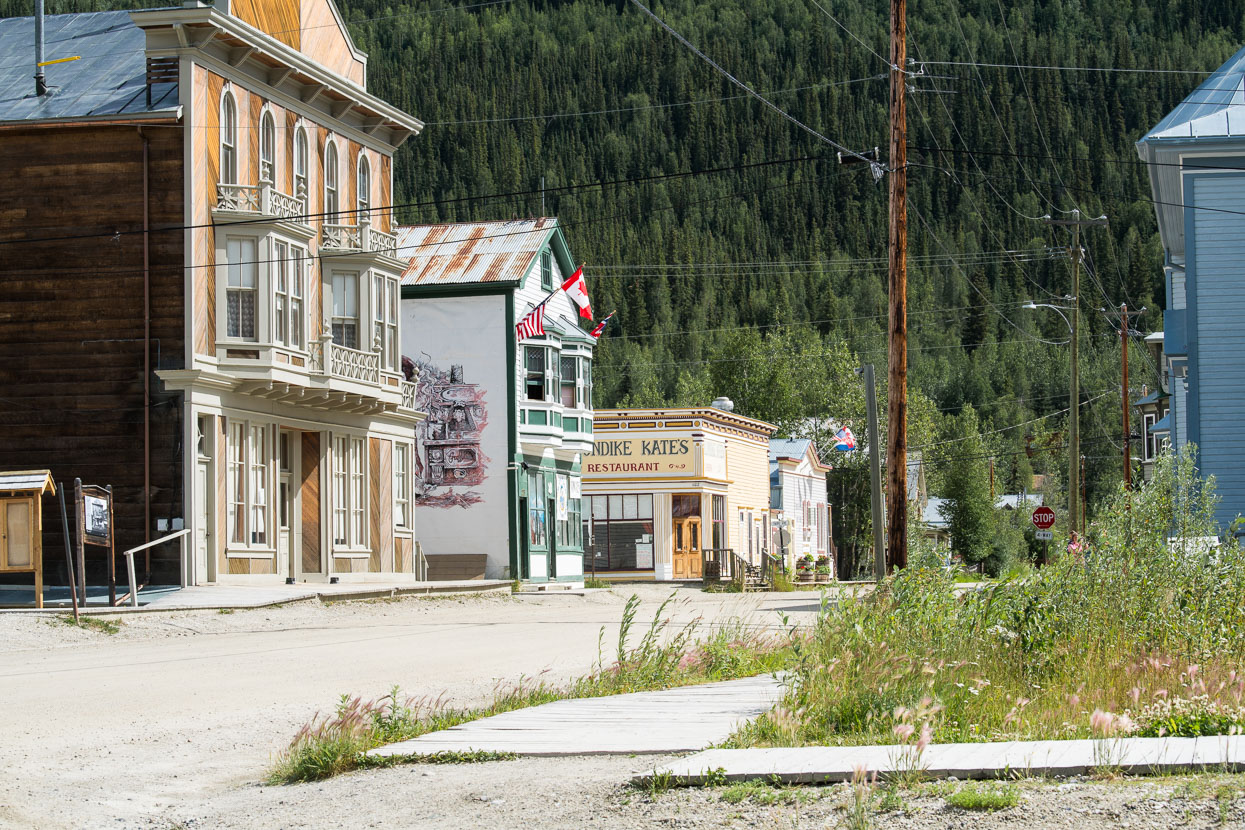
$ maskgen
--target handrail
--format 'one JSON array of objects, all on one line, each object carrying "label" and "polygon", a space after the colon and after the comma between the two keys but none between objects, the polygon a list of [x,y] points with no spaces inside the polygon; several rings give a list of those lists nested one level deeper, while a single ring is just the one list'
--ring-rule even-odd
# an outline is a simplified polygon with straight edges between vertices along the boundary
[{"label": "handrail", "polygon": [[[123,552],[123,556],[126,557],[126,563],[130,592],[131,607],[138,607],[137,584],[133,556],[136,553],[174,539],[184,537],[191,532],[192,528],[186,528]],[[184,541],[181,546],[181,557],[182,587],[186,587],[190,584],[187,569],[186,545]]]}]

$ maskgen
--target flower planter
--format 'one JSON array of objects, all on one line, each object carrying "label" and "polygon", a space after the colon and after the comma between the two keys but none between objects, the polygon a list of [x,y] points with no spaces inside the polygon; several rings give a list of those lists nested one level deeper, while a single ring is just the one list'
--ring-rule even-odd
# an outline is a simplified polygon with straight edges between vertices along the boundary
[{"label": "flower planter", "polygon": [[800,571],[796,573],[797,583],[813,583],[815,575],[811,572],[805,571]]},{"label": "flower planter", "polygon": [[816,575],[816,583],[827,583],[831,582],[831,574],[827,572],[817,572]]}]

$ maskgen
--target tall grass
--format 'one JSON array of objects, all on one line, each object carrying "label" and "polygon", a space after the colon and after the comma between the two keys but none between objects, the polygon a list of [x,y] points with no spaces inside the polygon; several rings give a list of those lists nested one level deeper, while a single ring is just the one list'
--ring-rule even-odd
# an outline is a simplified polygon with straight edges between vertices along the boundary
[{"label": "tall grass", "polygon": [[1245,559],[1232,541],[1215,551],[1187,540],[1214,535],[1214,485],[1198,482],[1191,457],[1167,457],[1159,460],[1155,480],[1135,493],[1120,491],[1095,522],[1083,555],[1068,554],[1041,570],[958,594],[950,575],[915,554],[914,565],[882,584],[875,594],[824,609],[810,641],[789,675],[790,689],[779,708],[736,734],[735,743],[768,745],[891,743],[913,711],[929,713],[913,729],[929,728],[935,742],[1092,736],[1091,718],[1095,710],[1125,715],[1130,731],[1178,733],[1240,719],[1245,641]]},{"label": "tall grass", "polygon": [[788,664],[799,646],[800,636],[793,630],[781,635],[757,632],[741,620],[733,620],[702,635],[700,618],[675,628],[670,615],[674,595],[661,604],[634,644],[640,600],[634,595],[626,602],[612,660],[605,656],[604,626],[599,635],[598,658],[590,673],[564,684],[551,684],[538,677],[497,686],[490,704],[474,708],[451,708],[442,697],[414,699],[402,696],[397,686],[385,697],[368,701],[344,695],[331,715],[318,716],[302,727],[276,761],[267,778],[272,785],[317,780],[376,763],[367,760],[367,750],[490,716],[561,699],[593,697],[665,688],[751,676],[779,670]]}]

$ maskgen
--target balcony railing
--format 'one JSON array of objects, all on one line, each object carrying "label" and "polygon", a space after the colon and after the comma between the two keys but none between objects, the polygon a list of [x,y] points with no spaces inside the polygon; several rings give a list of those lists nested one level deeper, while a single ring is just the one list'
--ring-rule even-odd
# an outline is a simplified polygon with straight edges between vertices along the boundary
[{"label": "balcony railing", "polygon": [[323,228],[324,233],[321,248],[346,251],[355,251],[386,254],[395,257],[397,249],[397,239],[395,235],[380,231],[372,227],[368,220],[355,225],[324,223]]},{"label": "balcony railing", "polygon": [[381,380],[380,354],[373,352],[366,352],[342,346],[332,341],[330,337],[326,336],[319,341],[311,344],[311,365],[314,372],[340,378],[379,385]]},{"label": "balcony railing", "polygon": [[305,203],[303,199],[280,192],[269,184],[265,183],[258,186],[231,184],[219,184],[217,210],[244,213],[251,213],[285,219],[290,219],[306,223],[306,212]]},{"label": "balcony railing", "polygon": [[402,408],[410,410],[415,410],[416,388],[417,384],[409,381],[401,381],[402,403]]}]

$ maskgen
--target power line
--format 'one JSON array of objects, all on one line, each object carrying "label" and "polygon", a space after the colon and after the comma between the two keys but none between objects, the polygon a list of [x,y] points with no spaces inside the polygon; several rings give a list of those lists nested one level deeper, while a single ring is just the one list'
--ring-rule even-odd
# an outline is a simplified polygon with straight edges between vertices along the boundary
[{"label": "power line", "polygon": [[1175,70],[1109,67],[1083,67],[1069,66],[990,63],[971,61],[932,61],[926,60],[917,62],[922,65],[935,66],[959,66],[983,68],[1002,68],[1032,70],[1061,71],[1106,72],[1149,74],[1178,74],[1209,75],[1216,70]]},{"label": "power line", "polygon": [[842,152],[865,162],[871,162],[864,156],[829,138],[788,113],[741,81],[722,67],[654,13],[639,0],[629,0],[638,8],[687,48],[716,70],[720,74],[733,84],[762,103],[770,109],[814,137]]},{"label": "power line", "polygon": [[[664,109],[746,99],[752,95],[734,95],[715,98],[710,98],[688,101],[599,110],[556,113],[551,114],[451,121],[425,122],[425,126],[458,126],[482,124],[507,123],[534,120],[548,120],[562,118],[624,113],[660,109]],[[885,79],[886,75],[876,75],[867,77],[771,91],[762,94],[771,95],[787,94],[817,89],[842,86]]]},{"label": "power line", "polygon": [[[464,202],[483,202],[533,195],[565,192],[683,178],[744,170],[777,165],[829,160],[826,156],[801,156],[792,158],[732,165],[704,170],[661,174],[602,182],[597,182],[478,196],[467,196],[450,199],[437,199],[424,202],[399,203],[369,207],[301,214],[283,218],[296,220],[331,217],[356,216],[362,212],[392,213],[399,210],[423,207],[442,206]],[[121,236],[143,234],[145,230],[138,229],[63,236],[0,240],[0,246],[83,239],[114,238]],[[150,233],[191,230],[203,228],[235,227],[271,223],[272,218],[262,218],[184,225],[171,225],[150,229]],[[798,186],[818,179],[791,183],[787,186]]]}]

